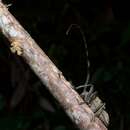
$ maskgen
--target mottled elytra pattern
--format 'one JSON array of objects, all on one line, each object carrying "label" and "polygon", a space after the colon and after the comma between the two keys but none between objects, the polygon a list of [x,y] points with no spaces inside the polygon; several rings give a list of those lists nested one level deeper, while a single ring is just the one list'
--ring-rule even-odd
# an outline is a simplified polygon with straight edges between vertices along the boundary
[{"label": "mottled elytra pattern", "polygon": [[80,94],[81,96],[84,100],[86,104],[88,104],[91,109],[95,114],[95,116],[99,117],[102,122],[107,126],[109,125],[109,116],[107,112],[105,110],[105,103],[103,103],[101,99],[97,96],[97,92],[93,90],[95,89],[94,88],[93,84],[89,84],[90,78],[90,62],[88,56],[88,50],[86,38],[84,32],[79,25],[75,24],[71,24],[67,31],[66,32],[67,36],[70,31],[72,27],[77,27],[75,28],[79,29],[80,33],[81,33],[84,44],[86,57],[87,59],[86,58],[87,70],[87,74],[85,84],[80,86],[76,87],[76,89],[83,89],[83,90]]},{"label": "mottled elytra pattern", "polygon": [[87,67],[87,75],[85,84],[77,87],[75,88],[78,89],[83,88],[83,90],[80,95],[82,95],[80,96],[84,99],[85,103],[87,103],[91,109],[95,114],[95,116],[99,117],[100,119],[104,124],[104,125],[108,126],[109,124],[109,116],[107,112],[105,110],[105,103],[103,103],[101,99],[97,96],[97,92],[93,90],[95,89],[94,88],[93,84],[89,83],[90,79],[90,62],[88,56],[88,49],[86,40],[84,32],[80,29],[82,28],[79,28],[83,38],[84,44],[86,50],[86,54],[87,60],[86,59]]},{"label": "mottled elytra pattern", "polygon": [[[97,96],[97,92],[93,90],[95,89],[94,88],[92,84],[87,84],[89,85],[82,85],[75,88],[78,89],[83,88],[83,90],[80,95],[81,95],[81,96],[84,100],[87,105],[89,105],[89,106],[91,109],[95,114],[95,116],[96,116],[103,122],[105,126],[108,126],[109,124],[109,116],[105,109],[105,103],[103,103],[101,99]],[[89,91],[87,91],[87,88],[90,87]]]},{"label": "mottled elytra pattern", "polygon": [[105,103],[103,103],[101,99],[97,96],[97,92],[93,90],[95,89],[94,88],[93,84],[89,83],[90,79],[90,62],[88,56],[88,50],[86,38],[84,33],[80,26],[76,24],[71,24],[66,32],[67,36],[70,31],[72,27],[77,27],[75,28],[79,29],[80,33],[81,33],[85,48],[86,52],[85,51],[86,55],[87,60],[86,58],[87,70],[87,74],[85,84],[80,86],[76,87],[76,90],[81,89],[83,89],[81,93],[80,94],[81,96],[84,100],[87,105],[89,105],[89,106],[91,109],[95,114],[95,116],[96,116],[103,122],[105,126],[108,126],[109,124],[109,116],[105,109]]}]

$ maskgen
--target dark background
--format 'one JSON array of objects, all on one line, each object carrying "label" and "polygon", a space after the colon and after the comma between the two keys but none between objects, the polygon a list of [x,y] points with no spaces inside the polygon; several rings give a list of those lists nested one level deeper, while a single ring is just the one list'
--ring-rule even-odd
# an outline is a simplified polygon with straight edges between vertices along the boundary
[{"label": "dark background", "polygon": [[[85,54],[85,49],[82,36],[78,28],[72,28],[67,36],[66,33],[71,24],[75,24],[80,25],[85,35],[87,42],[89,54],[89,59],[91,64],[90,69],[90,83],[93,83],[101,99],[106,103],[106,107],[110,117],[110,124],[109,129],[112,130],[118,129],[119,130],[126,130],[130,129],[129,125],[130,123],[130,82],[130,60],[129,56],[130,38],[129,39],[130,31],[130,10],[128,2],[124,1],[104,1],[100,0],[98,1],[90,0],[92,1],[80,0],[30,0],[4,0],[5,5],[12,4],[8,9],[37,42],[39,45],[56,65],[63,73],[67,80],[68,80],[75,86],[83,84],[86,78],[87,72],[87,68],[86,61],[88,60]],[[7,39],[1,34],[0,37],[0,129],[3,130],[66,130],[76,130],[76,128],[63,111],[59,105],[34,74],[24,60],[10,52]]]}]

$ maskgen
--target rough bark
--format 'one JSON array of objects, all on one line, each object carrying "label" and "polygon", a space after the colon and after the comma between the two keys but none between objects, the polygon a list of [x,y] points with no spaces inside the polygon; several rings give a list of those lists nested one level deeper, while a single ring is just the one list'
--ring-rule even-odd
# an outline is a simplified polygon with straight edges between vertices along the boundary
[{"label": "rough bark", "polygon": [[0,29],[1,31],[11,43],[10,46],[11,51],[24,58],[27,63],[32,69],[42,82],[48,89],[51,93],[57,100],[59,103],[63,108],[67,114],[71,119],[77,126],[79,128],[83,130],[107,130],[107,129],[98,118],[94,116],[94,114],[91,110],[86,104],[82,104],[83,100],[73,88],[71,84],[67,81],[66,80],[62,74],[62,73],[52,62],[48,57],[40,48],[27,32],[24,29],[12,15],[8,10],[8,9],[1,1],[0,3]]}]

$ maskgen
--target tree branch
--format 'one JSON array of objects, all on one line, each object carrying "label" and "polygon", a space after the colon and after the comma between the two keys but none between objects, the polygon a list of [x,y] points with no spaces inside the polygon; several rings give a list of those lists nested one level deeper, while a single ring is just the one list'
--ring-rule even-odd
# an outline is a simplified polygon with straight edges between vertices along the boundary
[{"label": "tree branch", "polygon": [[71,84],[67,81],[66,80],[62,74],[62,73],[52,62],[48,57],[40,48],[27,32],[24,29],[16,20],[11,14],[8,10],[6,6],[1,2],[0,3],[0,27],[1,31],[7,38],[10,42],[11,43],[10,48],[12,52],[24,58],[27,63],[32,69],[42,82],[48,89],[55,98],[56,98],[67,114],[71,119],[80,129],[85,130],[107,130],[107,129],[98,118],[94,116],[94,114],[91,110],[86,104],[82,104],[83,100],[73,88]]}]

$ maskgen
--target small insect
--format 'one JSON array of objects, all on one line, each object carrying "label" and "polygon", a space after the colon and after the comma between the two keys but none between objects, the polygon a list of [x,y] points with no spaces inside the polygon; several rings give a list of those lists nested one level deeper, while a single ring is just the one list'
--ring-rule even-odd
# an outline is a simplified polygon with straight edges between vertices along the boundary
[{"label": "small insect", "polygon": [[5,4],[6,8],[8,8],[12,6],[12,4]]},{"label": "small insect", "polygon": [[[91,109],[95,114],[95,116],[99,118],[104,124],[106,126],[110,125],[109,124],[109,116],[105,109],[106,109],[105,107],[105,103],[103,103],[101,99],[97,96],[97,92],[95,91],[94,90],[94,86],[91,84],[87,84],[89,85],[82,85],[75,88],[78,89],[84,88],[83,89],[83,90],[80,95],[81,95],[81,96],[84,100],[85,102]],[[88,91],[87,88],[90,88]]]},{"label": "small insect", "polygon": [[95,116],[96,116],[103,122],[105,126],[108,126],[109,124],[109,116],[105,109],[105,103],[103,103],[101,99],[97,96],[97,92],[95,91],[94,90],[94,85],[90,83],[89,84],[90,78],[90,62],[88,58],[88,49],[86,40],[85,35],[83,31],[79,25],[75,24],[71,24],[66,33],[68,36],[68,34],[73,26],[74,26],[79,29],[80,32],[82,36],[85,48],[86,52],[85,50],[87,59],[86,61],[87,67],[87,74],[85,84],[80,86],[76,87],[76,90],[82,89],[82,92],[80,94],[83,99],[84,99],[84,103],[86,103],[91,109],[95,114]]},{"label": "small insect", "polygon": [[15,41],[11,43],[11,45],[10,49],[12,53],[17,53],[17,55],[21,56],[22,54],[22,48],[20,47],[20,43]]}]

